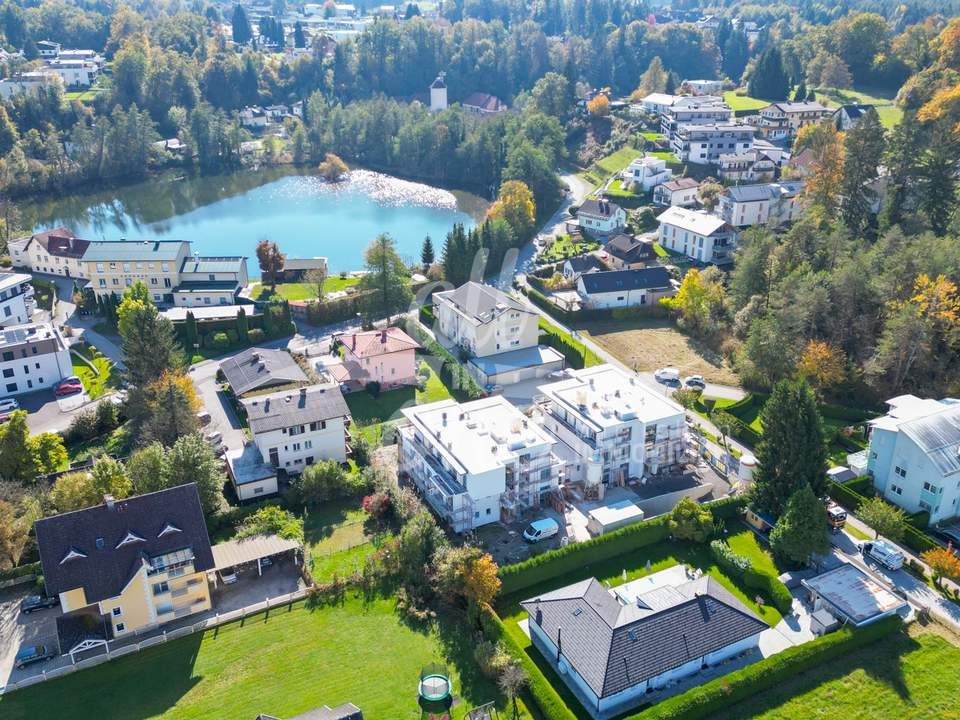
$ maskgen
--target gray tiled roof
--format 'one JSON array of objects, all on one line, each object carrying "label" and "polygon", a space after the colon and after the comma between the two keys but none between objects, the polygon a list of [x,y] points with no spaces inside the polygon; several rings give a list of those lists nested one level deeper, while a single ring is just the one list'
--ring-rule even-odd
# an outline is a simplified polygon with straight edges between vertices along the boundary
[{"label": "gray tiled roof", "polygon": [[485,284],[470,281],[455,289],[434,294],[434,298],[441,298],[450,302],[467,315],[483,323],[490,321],[502,312],[501,308],[524,312],[530,314],[530,310],[508,295],[497,289]]},{"label": "gray tiled roof", "polygon": [[640,596],[637,602],[624,606],[594,578],[521,602],[532,623],[538,621],[545,634],[555,643],[560,628],[562,655],[599,697],[610,696],[701,657],[762,632],[768,626],[713,578],[705,576],[673,588],[661,588]]},{"label": "gray tiled roof", "polygon": [[147,240],[143,241],[91,241],[83,255],[83,261],[104,262],[111,261],[115,262],[132,261],[167,261],[176,260],[186,242],[174,240]]},{"label": "gray tiled roof", "polygon": [[249,427],[255,433],[267,432],[297,425],[328,420],[339,417],[350,417],[350,412],[339,386],[335,385],[313,386],[286,391],[280,391],[243,400]]},{"label": "gray tiled roof", "polygon": [[612,238],[604,245],[603,250],[611,255],[620,259],[625,262],[632,263],[641,260],[654,257],[655,253],[652,241],[644,241],[628,234],[618,234]]},{"label": "gray tiled roof", "polygon": [[253,347],[221,362],[220,367],[233,391],[238,396],[252,391],[295,382],[305,382],[308,378],[289,352],[283,350],[267,349]]},{"label": "gray tiled roof", "polygon": [[647,268],[590,273],[582,275],[581,278],[586,294],[592,294],[640,289],[667,288],[671,286],[669,273],[665,267],[656,266]]},{"label": "gray tiled roof", "polygon": [[594,255],[586,255],[584,256],[578,256],[567,259],[565,264],[569,264],[573,272],[580,273],[590,270],[596,269],[601,271],[606,269],[603,263]]},{"label": "gray tiled roof", "polygon": [[[83,587],[87,603],[95,603],[118,595],[142,565],[144,559],[187,548],[193,551],[195,570],[199,572],[213,568],[213,558],[196,484],[189,484],[116,501],[112,510],[104,504],[39,520],[34,525],[47,592],[52,595]],[[142,539],[116,547],[129,533],[133,533]],[[169,523],[179,530],[160,534]],[[72,550],[75,554],[74,559],[65,559]]]}]

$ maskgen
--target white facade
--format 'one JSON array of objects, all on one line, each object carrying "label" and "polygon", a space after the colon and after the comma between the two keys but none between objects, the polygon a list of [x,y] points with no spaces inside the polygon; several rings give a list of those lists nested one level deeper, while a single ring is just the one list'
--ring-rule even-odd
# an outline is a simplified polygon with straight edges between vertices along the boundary
[{"label": "white facade", "polygon": [[6,327],[28,323],[35,308],[34,291],[30,276],[22,273],[0,273],[0,327]]},{"label": "white facade", "polygon": [[684,80],[681,85],[689,87],[691,91],[698,95],[705,95],[722,92],[723,88],[723,81],[719,80],[714,80],[699,79],[695,80]]},{"label": "white facade", "polygon": [[682,98],[669,107],[663,110],[661,116],[661,131],[672,142],[675,134],[679,127],[684,124],[729,123],[733,117],[733,110],[720,98],[707,96],[698,98],[694,97]]},{"label": "white facade", "polygon": [[57,74],[49,70],[44,71],[26,72],[12,78],[5,78],[0,81],[0,96],[4,99],[9,99],[14,95],[22,93],[37,92],[41,90],[47,86]]},{"label": "white facade", "polygon": [[0,330],[0,393],[6,397],[52,387],[73,373],[69,351],[63,338],[55,327],[49,324],[29,323]]},{"label": "white facade", "polygon": [[718,214],[731,226],[739,228],[761,225],[777,227],[793,221],[801,216],[803,211],[802,196],[804,181],[786,181],[775,183],[744,185],[728,188],[719,198]]},{"label": "white facade", "polygon": [[648,156],[634,159],[620,174],[625,184],[635,182],[643,193],[650,192],[654,187],[670,180],[673,176],[672,170],[667,167],[666,160],[652,156]]},{"label": "white facade", "polygon": [[604,199],[597,200],[589,199],[584,201],[577,212],[577,221],[582,230],[591,235],[610,235],[622,231],[626,226],[627,217],[625,210],[616,204]]},{"label": "white facade", "polygon": [[568,379],[538,387],[545,399],[539,406],[539,420],[550,434],[560,441],[559,450],[569,462],[566,475],[570,479],[582,481],[589,485],[606,484],[619,479],[644,477],[679,462],[684,452],[685,413],[680,405],[645,388],[634,375],[608,364],[570,371]]},{"label": "white facade", "polygon": [[440,517],[448,523],[454,532],[461,532],[512,517],[525,510],[539,508],[558,487],[564,463],[553,453],[554,439],[501,396],[493,396],[461,404],[449,400],[403,409],[402,413],[410,423],[398,429],[399,470],[410,478]]},{"label": "white facade", "polygon": [[448,103],[447,87],[444,78],[445,73],[441,72],[436,79],[431,85],[430,90],[430,111],[437,112],[447,109]]},{"label": "white facade", "polygon": [[703,123],[699,124],[685,123],[679,125],[671,135],[671,149],[681,161],[697,164],[718,164],[722,154],[739,153],[746,152],[753,147],[755,128],[744,124],[723,122],[725,123]]},{"label": "white facade", "polygon": [[929,511],[931,524],[960,514],[960,405],[952,400],[937,401],[905,395],[888,400],[888,414],[871,421],[870,440],[867,466],[878,492],[885,498],[910,513]]},{"label": "white facade", "polygon": [[673,206],[687,207],[695,205],[699,202],[699,183],[691,178],[682,178],[667,182],[654,188],[653,197],[654,204],[668,207]]},{"label": "white facade", "polygon": [[484,357],[510,351],[537,346],[539,338],[538,315],[495,288],[471,281],[454,290],[434,293],[436,328],[444,337],[473,357]]},{"label": "white facade", "polygon": [[643,98],[639,104],[640,108],[644,111],[661,115],[667,108],[671,107],[676,103],[680,96],[663,93],[651,93]]},{"label": "white facade", "polygon": [[670,207],[658,217],[659,226],[658,235],[661,246],[680,253],[700,262],[719,264],[731,262],[735,235],[733,228],[720,218],[702,211],[696,211],[678,207]]},{"label": "white facade", "polygon": [[77,60],[55,59],[48,64],[49,69],[59,75],[65,87],[90,87],[99,75],[100,69],[96,63],[83,60]]}]

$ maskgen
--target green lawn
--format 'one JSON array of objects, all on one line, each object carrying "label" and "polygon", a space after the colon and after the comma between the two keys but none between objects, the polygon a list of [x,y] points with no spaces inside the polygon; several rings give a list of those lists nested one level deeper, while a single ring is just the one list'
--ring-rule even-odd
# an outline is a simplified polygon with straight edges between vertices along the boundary
[{"label": "green lawn", "polygon": [[472,658],[474,635],[452,618],[420,626],[405,622],[394,610],[393,599],[377,599],[367,604],[349,594],[343,605],[310,610],[300,604],[162,645],[93,668],[16,692],[0,700],[0,716],[7,720],[54,716],[61,720],[82,720],[99,717],[114,720],[209,720],[254,718],[260,712],[286,719],[320,706],[353,702],[371,719],[416,720],[422,716],[415,700],[420,669],[431,662],[443,662],[450,670],[457,702],[451,713],[453,720],[461,720],[472,707],[496,700],[503,718],[508,705],[491,682],[479,675]]},{"label": "green lawn", "polygon": [[956,698],[960,688],[960,676],[954,669],[960,665],[960,649],[939,635],[914,629],[912,638],[905,632],[895,633],[858,651],[839,657],[736,705],[726,712],[713,715],[716,720],[871,720],[917,720],[957,718]]},{"label": "green lawn", "polygon": [[312,574],[317,581],[328,580],[335,573],[343,576],[362,569],[364,559],[386,539],[367,532],[364,522],[368,517],[360,506],[360,497],[330,502],[321,508],[307,512],[304,526],[306,546],[310,554]]},{"label": "green lawn", "polygon": [[746,94],[746,90],[732,90],[724,92],[723,97],[724,101],[735,111],[741,111],[756,110],[765,107],[771,103],[769,101],[751,97]]},{"label": "green lawn", "polygon": [[90,89],[82,90],[64,92],[64,99],[69,102],[74,100],[78,100],[82,102],[92,102],[95,98],[97,94],[97,91]]},{"label": "green lawn", "polygon": [[595,241],[573,242],[568,235],[561,235],[542,253],[538,259],[539,262],[546,264],[557,262],[598,249],[601,243]]},{"label": "green lawn", "polygon": [[749,558],[754,568],[760,571],[777,577],[781,572],[776,566],[770,552],[759,544],[755,533],[748,528],[742,530],[738,529],[745,526],[737,522],[731,530],[737,531],[727,536],[726,540],[734,552]]},{"label": "green lawn", "polygon": [[599,185],[609,176],[617,173],[624,169],[635,158],[642,157],[644,153],[631,145],[627,145],[613,153],[594,162],[587,171],[580,173],[580,177],[595,185]]},{"label": "green lawn", "polygon": [[[84,343],[71,346],[71,357],[74,374],[78,376],[90,397],[95,399],[114,389],[117,385],[117,378],[112,374],[113,366],[109,359],[97,351],[95,347]],[[77,356],[81,355],[92,363],[95,370]]]},{"label": "green lawn", "polygon": [[[316,297],[315,288],[311,283],[283,283],[277,285],[275,293],[266,285],[258,284],[253,288],[252,295],[253,299],[267,299],[276,295],[288,300],[311,300]],[[352,276],[345,278],[337,276],[327,277],[324,283],[324,292],[328,294],[334,292],[341,291],[359,284],[361,278]]]},{"label": "green lawn", "polygon": [[539,329],[541,334],[546,333],[558,336],[576,348],[584,358],[586,367],[604,364],[605,361],[601,358],[591,349],[581,342],[573,338],[570,334],[541,317],[539,320]]},{"label": "green lawn", "polygon": [[669,257],[669,252],[664,248],[656,241],[653,245],[654,251],[658,257],[663,258]]},{"label": "green lawn", "polygon": [[868,89],[861,90],[830,88],[816,88],[815,92],[818,99],[821,103],[828,107],[834,108],[844,104],[858,103],[875,105],[880,120],[885,128],[891,129],[899,122],[903,115],[903,111],[893,103],[893,95],[888,92]]}]

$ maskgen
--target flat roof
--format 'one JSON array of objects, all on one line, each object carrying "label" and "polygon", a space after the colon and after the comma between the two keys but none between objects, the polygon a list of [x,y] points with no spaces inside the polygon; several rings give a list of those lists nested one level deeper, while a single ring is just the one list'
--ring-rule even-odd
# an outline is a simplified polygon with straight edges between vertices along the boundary
[{"label": "flat roof", "polygon": [[215,569],[219,570],[256,561],[261,558],[267,557],[300,548],[301,544],[297,541],[283,538],[278,535],[259,535],[227,541],[212,546]]},{"label": "flat roof", "polygon": [[606,364],[578,370],[570,371],[568,379],[537,387],[539,391],[566,410],[597,430],[616,426],[632,420],[651,423],[666,419],[684,416],[684,410],[679,404],[650,390],[641,384],[635,375],[610,364]]},{"label": "flat roof", "polygon": [[486,375],[491,375],[509,371],[534,367],[564,360],[564,356],[559,351],[547,346],[540,345],[533,347],[520,349],[479,358],[472,358],[469,362],[480,370]]},{"label": "flat roof", "polygon": [[277,476],[277,469],[265,462],[260,451],[255,444],[249,443],[240,448],[227,451],[225,458],[230,470],[231,475],[236,485],[243,485],[263,481]]},{"label": "flat roof", "polygon": [[256,314],[259,308],[253,304],[236,304],[234,305],[218,305],[190,307],[186,306],[176,306],[161,310],[160,314],[174,322],[185,321],[187,313],[191,312],[196,320],[235,318],[242,307],[248,317]]},{"label": "flat roof", "polygon": [[524,415],[502,396],[493,396],[460,404],[450,399],[425,405],[406,408],[401,411],[417,430],[430,438],[429,445],[439,450],[453,467],[470,474],[477,474],[496,469],[513,460],[527,448],[553,445],[556,441],[542,428]]},{"label": "flat roof", "polygon": [[604,525],[626,520],[643,517],[643,512],[634,502],[629,499],[625,499],[620,501],[592,509],[588,513],[589,517]]},{"label": "flat roof", "polygon": [[813,578],[801,581],[804,585],[818,594],[822,599],[845,615],[854,624],[859,625],[880,615],[890,614],[907,603],[889,591],[852,564],[844,563],[843,565]]}]

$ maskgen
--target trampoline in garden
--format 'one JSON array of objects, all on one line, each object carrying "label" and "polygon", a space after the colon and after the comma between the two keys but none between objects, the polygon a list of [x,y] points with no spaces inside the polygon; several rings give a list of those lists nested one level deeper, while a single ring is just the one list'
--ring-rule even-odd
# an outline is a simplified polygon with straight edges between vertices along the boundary
[{"label": "trampoline in garden", "polygon": [[422,709],[428,713],[444,712],[450,708],[453,700],[451,682],[447,668],[438,664],[433,664],[424,668],[421,672],[418,686],[419,702]]}]

